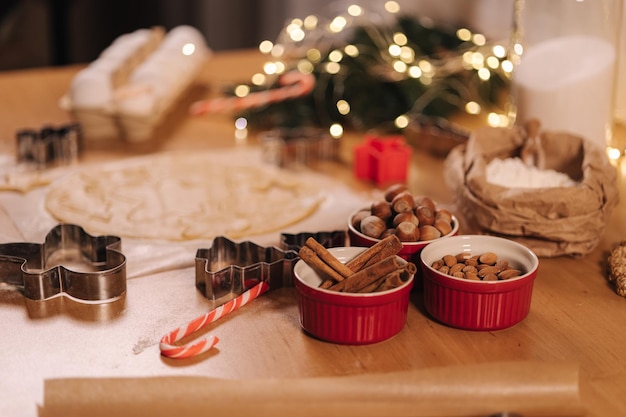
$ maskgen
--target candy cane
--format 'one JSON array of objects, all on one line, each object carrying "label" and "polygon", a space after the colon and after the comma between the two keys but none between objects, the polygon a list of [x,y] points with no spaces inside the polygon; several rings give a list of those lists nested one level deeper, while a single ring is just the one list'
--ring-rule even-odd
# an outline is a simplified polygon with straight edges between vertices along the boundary
[{"label": "candy cane", "polygon": [[196,356],[207,351],[217,344],[219,340],[216,336],[210,336],[185,345],[174,345],[173,343],[177,342],[195,332],[200,330],[216,320],[246,304],[267,291],[270,287],[267,283],[263,281],[232,300],[189,322],[186,326],[182,326],[172,331],[161,339],[159,346],[162,355],[172,358],[181,359]]},{"label": "candy cane", "polygon": [[240,111],[303,96],[309,93],[313,90],[315,83],[315,77],[311,74],[307,74],[296,71],[291,71],[282,75],[279,79],[279,83],[282,87],[251,93],[244,97],[225,97],[207,100],[197,101],[190,106],[189,112],[193,115],[201,115],[207,113],[229,112],[234,111]]}]

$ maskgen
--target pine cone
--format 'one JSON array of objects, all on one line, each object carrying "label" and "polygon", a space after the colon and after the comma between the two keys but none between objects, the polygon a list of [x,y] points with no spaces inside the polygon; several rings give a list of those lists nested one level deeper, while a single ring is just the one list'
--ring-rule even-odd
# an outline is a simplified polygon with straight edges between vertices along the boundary
[{"label": "pine cone", "polygon": [[626,240],[622,242],[612,250],[608,259],[609,273],[609,280],[615,284],[617,294],[623,297],[626,297]]}]

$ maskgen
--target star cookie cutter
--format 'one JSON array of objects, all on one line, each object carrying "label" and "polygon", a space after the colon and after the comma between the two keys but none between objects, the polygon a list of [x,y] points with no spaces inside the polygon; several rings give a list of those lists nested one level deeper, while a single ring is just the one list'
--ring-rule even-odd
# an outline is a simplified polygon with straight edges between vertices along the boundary
[{"label": "star cookie cutter", "polygon": [[223,236],[219,236],[214,239],[211,247],[198,249],[196,253],[195,264],[196,287],[207,299],[217,302],[222,299],[242,294],[260,282],[268,283],[270,289],[293,286],[293,267],[299,258],[297,252],[290,250],[282,250],[273,246],[266,247],[247,241],[237,243]]},{"label": "star cookie cutter", "polygon": [[87,303],[110,302],[119,298],[126,292],[126,258],[121,252],[121,239],[116,236],[91,236],[82,227],[72,224],[58,224],[48,233],[43,244],[21,242],[0,244],[0,283],[5,283],[20,289],[26,298],[41,301],[62,295]]}]

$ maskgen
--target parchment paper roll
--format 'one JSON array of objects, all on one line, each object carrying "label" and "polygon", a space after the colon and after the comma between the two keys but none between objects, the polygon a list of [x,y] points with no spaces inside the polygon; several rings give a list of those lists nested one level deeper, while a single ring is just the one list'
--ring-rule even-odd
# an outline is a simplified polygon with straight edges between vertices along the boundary
[{"label": "parchment paper roll", "polygon": [[233,380],[199,377],[93,378],[52,379],[46,381],[44,403],[40,410],[40,417],[61,416],[69,417],[88,415],[92,417],[117,415],[132,416],[162,416],[183,415],[189,417],[209,414],[222,417],[238,416],[322,416],[329,417],[353,415],[364,417],[414,416],[423,417],[487,416],[499,412],[514,412],[524,416],[581,416],[584,412],[579,393],[578,365],[570,363],[551,363],[522,361],[441,367],[388,373],[350,376],[283,379],[249,379]]}]

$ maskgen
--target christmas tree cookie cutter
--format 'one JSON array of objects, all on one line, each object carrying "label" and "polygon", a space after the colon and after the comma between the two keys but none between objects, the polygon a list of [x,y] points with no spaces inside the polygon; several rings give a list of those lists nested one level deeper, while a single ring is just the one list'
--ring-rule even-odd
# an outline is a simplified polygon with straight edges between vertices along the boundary
[{"label": "christmas tree cookie cutter", "polygon": [[304,246],[307,239],[312,237],[319,243],[326,248],[346,246],[346,241],[347,235],[345,230],[337,230],[333,231],[309,232],[302,232],[294,234],[286,233],[281,233],[281,248],[298,252],[302,246]]},{"label": "christmas tree cookie cutter", "polygon": [[218,304],[223,300],[242,294],[259,283],[264,281],[270,289],[293,286],[293,267],[299,258],[297,252],[290,250],[283,250],[273,246],[262,246],[250,241],[237,243],[223,236],[219,236],[214,239],[210,248],[202,248],[197,250],[195,260],[196,287],[206,298]]},{"label": "christmas tree cookie cutter", "polygon": [[63,295],[81,302],[90,303],[112,302],[120,298],[126,292],[126,258],[121,252],[121,238],[109,235],[99,236],[92,236],[81,227],[73,224],[59,224],[48,232],[43,244],[23,242],[0,244],[0,282],[19,289],[25,297],[32,300],[41,301]]}]

